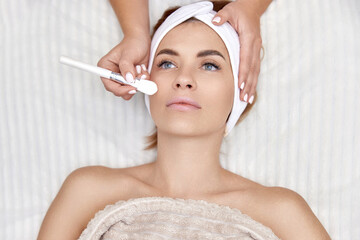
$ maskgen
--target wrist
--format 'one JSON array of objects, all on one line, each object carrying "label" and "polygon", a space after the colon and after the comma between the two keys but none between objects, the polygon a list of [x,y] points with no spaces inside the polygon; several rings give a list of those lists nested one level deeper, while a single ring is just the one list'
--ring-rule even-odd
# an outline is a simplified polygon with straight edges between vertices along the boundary
[{"label": "wrist", "polygon": [[148,33],[142,33],[133,32],[125,34],[124,32],[124,36],[123,40],[128,41],[132,41],[140,43],[140,42],[147,45],[150,45],[151,41],[150,34]]},{"label": "wrist", "polygon": [[124,36],[124,38],[132,38],[146,40],[144,41],[150,42],[150,32],[146,30],[142,29],[131,29],[131,31],[125,31],[123,32]]},{"label": "wrist", "polygon": [[273,0],[237,0],[235,1],[239,2],[243,4],[246,4],[247,8],[250,9],[258,15],[258,17],[261,17],[263,14],[265,12],[272,1]]}]

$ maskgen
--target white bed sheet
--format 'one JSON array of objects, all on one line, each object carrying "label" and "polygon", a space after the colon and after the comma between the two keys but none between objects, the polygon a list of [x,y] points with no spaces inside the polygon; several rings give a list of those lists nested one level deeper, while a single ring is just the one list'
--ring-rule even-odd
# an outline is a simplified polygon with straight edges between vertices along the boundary
[{"label": "white bed sheet", "polygon": [[[143,135],[151,133],[153,125],[144,106],[142,93],[138,93],[131,101],[127,102],[106,92],[98,77],[58,64],[59,55],[66,55],[93,64],[122,39],[121,30],[109,3],[103,0],[11,0],[0,0],[0,161],[1,165],[0,188],[0,239],[35,239],[45,213],[67,175],[78,167],[89,165],[104,165],[114,167],[128,167],[152,161],[155,156],[155,151],[145,152],[140,150],[145,146]],[[334,239],[360,239],[360,100],[358,96],[360,88],[360,2],[356,0],[335,1],[314,0],[275,0],[261,19],[265,58],[262,63],[258,87],[258,100],[248,117],[233,131],[222,147],[221,163],[228,169],[263,184],[287,187],[302,195]],[[151,19],[153,23],[167,6],[192,1],[168,1],[152,0],[151,5]]]}]

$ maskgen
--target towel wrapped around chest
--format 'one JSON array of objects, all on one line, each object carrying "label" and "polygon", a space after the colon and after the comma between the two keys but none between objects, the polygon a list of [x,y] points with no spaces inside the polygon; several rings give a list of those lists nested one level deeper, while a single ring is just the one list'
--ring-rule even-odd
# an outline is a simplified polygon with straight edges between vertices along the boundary
[{"label": "towel wrapped around chest", "polygon": [[182,199],[177,199],[161,197],[149,197],[145,198],[138,198],[125,201],[120,201],[112,205],[108,205],[105,209],[97,213],[80,236],[79,240],[96,240],[133,239],[237,239],[248,240],[252,239],[261,240],[272,240],[279,239],[271,230],[238,210],[229,207],[207,202],[202,200]]}]

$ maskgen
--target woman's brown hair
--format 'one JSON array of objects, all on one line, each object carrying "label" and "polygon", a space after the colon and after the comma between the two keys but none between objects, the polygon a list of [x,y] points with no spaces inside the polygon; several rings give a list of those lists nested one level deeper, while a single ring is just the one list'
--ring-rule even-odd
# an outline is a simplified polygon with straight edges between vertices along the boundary
[{"label": "woman's brown hair", "polygon": [[[146,141],[148,145],[143,149],[145,150],[149,150],[157,147],[157,130],[156,125],[154,131],[150,136],[146,136],[147,141]],[[154,27],[153,29],[153,33],[151,37],[153,37],[153,35],[156,31],[169,15],[178,9],[180,7],[175,7],[169,9],[164,12],[162,16]],[[237,125],[247,116],[255,103],[257,99],[257,94],[255,91],[253,103],[252,104],[248,104],[238,120],[236,124]],[[213,10],[217,12],[221,10],[224,6],[231,2],[229,1],[212,1],[213,5]],[[190,18],[193,19],[195,18]]]}]

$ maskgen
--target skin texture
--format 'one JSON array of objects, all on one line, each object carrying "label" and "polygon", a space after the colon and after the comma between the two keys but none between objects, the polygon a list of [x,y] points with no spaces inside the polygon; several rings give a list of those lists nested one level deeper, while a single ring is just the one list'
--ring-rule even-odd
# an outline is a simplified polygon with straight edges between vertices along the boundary
[{"label": "skin texture", "polygon": [[[162,40],[156,52],[151,77],[156,83],[159,89],[159,93],[149,97],[152,116],[156,125],[163,125],[162,131],[170,132],[175,132],[180,135],[191,137],[201,134],[207,134],[211,131],[216,132],[221,138],[223,133],[226,120],[231,111],[233,99],[234,89],[233,77],[228,52],[220,37],[216,34],[208,27],[203,24],[196,21],[187,23],[176,27],[170,32],[166,38]],[[202,108],[198,111],[192,111],[186,113],[172,110],[167,107],[166,103],[175,97],[189,97],[196,101]],[[214,54],[198,57],[199,53],[210,51],[218,52],[221,56]],[[187,29],[192,32],[191,36],[188,34],[183,34]],[[158,54],[165,50],[173,52]],[[205,121],[212,117],[212,121]],[[163,66],[159,66],[162,62]]]},{"label": "skin texture", "polygon": [[[237,0],[230,3],[217,13],[216,17],[220,17],[220,21],[213,24],[220,25],[227,21],[231,24],[238,33],[241,45],[240,62],[239,83],[239,89],[243,82],[245,87],[240,92],[240,100],[249,102],[250,98],[255,94],[260,70],[260,53],[262,42],[260,31],[260,18],[266,10],[270,4],[272,0]],[[144,0],[134,0],[130,1],[122,0],[110,0],[112,6],[122,28],[125,38],[98,62],[98,66],[108,69],[115,72],[119,72],[125,77],[127,73],[131,73],[132,78],[137,75],[136,66],[143,64],[147,66],[149,55],[150,43],[149,24],[148,1]],[[101,77],[101,79],[106,89],[116,95],[128,101],[134,95],[127,93],[135,88],[115,82]]]},{"label": "skin texture", "polygon": [[[158,144],[157,157],[154,162],[130,168],[114,169],[99,166],[82,168],[75,171],[68,176],[45,216],[38,239],[77,239],[92,217],[107,205],[122,200],[153,196],[162,196],[187,199],[199,199],[236,208],[266,226],[270,227],[276,235],[282,239],[317,239],[326,240],[330,239],[326,231],[301,196],[288,189],[276,187],[266,187],[223,169],[220,164],[219,155],[227,116],[231,108],[233,87],[231,68],[225,46],[217,34],[201,22],[194,21],[182,24],[169,32],[159,46],[152,71],[152,77],[159,87],[159,91],[150,98],[151,113],[158,129]],[[188,96],[200,103],[201,109],[187,112],[177,111],[166,107],[167,101],[176,96]],[[224,58],[217,55],[197,56],[205,50],[214,50],[219,52]],[[222,68],[216,69],[210,65],[217,63]],[[197,37],[187,38],[189,32]],[[165,48],[167,53],[160,54]],[[177,53],[175,56],[170,50]],[[203,39],[207,39],[205,45]]]}]

